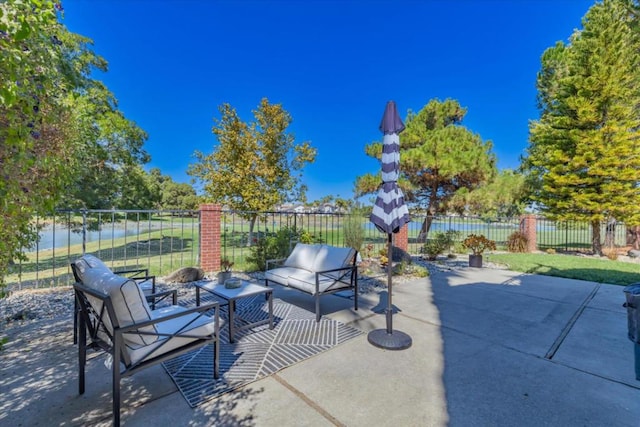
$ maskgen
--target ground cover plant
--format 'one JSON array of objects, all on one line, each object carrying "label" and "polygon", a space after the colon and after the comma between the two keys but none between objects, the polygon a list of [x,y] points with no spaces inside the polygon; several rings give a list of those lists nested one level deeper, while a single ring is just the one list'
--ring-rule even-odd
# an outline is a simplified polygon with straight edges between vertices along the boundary
[{"label": "ground cover plant", "polygon": [[604,258],[569,254],[519,253],[503,254],[486,254],[486,261],[507,266],[509,270],[537,274],[604,283],[619,285],[626,285],[640,281],[640,264],[631,262],[615,261]]}]

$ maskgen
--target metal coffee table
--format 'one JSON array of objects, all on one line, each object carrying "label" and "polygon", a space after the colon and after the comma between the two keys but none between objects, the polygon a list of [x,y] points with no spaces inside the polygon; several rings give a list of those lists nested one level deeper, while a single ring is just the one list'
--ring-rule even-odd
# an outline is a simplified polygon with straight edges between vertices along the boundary
[{"label": "metal coffee table", "polygon": [[[200,289],[206,291],[224,300],[228,303],[229,322],[229,341],[233,344],[235,335],[239,331],[268,323],[270,329],[273,329],[273,289],[265,286],[260,285],[243,280],[240,287],[230,289],[221,284],[214,282],[196,283],[196,305],[200,306]],[[268,318],[256,322],[248,323],[239,327],[235,325],[236,318],[241,319],[235,312],[236,308],[236,301],[242,298],[250,297],[264,293],[268,302]]]}]

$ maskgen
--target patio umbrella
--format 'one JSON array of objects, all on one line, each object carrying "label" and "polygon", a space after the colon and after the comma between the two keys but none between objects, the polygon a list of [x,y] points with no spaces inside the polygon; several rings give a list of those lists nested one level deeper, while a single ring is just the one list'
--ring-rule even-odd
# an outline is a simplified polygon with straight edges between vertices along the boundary
[{"label": "patio umbrella", "polygon": [[410,220],[408,209],[404,202],[404,196],[397,184],[400,160],[399,149],[399,135],[405,128],[399,115],[394,101],[389,101],[386,106],[380,127],[381,132],[383,132],[383,145],[381,161],[382,165],[382,183],[378,190],[377,198],[369,220],[382,232],[387,234],[387,255],[388,263],[387,268],[388,292],[386,316],[387,329],[379,329],[371,331],[368,335],[369,342],[378,347],[394,350],[401,350],[411,347],[412,339],[405,333],[393,330],[392,321],[393,310],[392,305],[392,235],[400,230],[403,225],[407,224]]}]

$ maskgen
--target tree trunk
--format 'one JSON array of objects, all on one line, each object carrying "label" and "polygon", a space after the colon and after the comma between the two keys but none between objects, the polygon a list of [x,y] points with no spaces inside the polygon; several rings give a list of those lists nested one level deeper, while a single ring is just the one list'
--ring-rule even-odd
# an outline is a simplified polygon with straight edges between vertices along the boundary
[{"label": "tree trunk", "polygon": [[627,228],[627,235],[626,244],[632,246],[632,249],[636,250],[640,250],[640,226],[635,226]]},{"label": "tree trunk", "polygon": [[601,238],[600,225],[600,221],[595,220],[591,222],[592,230],[592,247],[594,254],[601,256],[603,255],[602,251]]},{"label": "tree trunk", "polygon": [[608,248],[612,248],[615,247],[615,232],[617,223],[615,219],[610,219],[607,223],[605,237],[604,247]]},{"label": "tree trunk", "polygon": [[433,217],[431,214],[427,214],[427,215],[422,224],[420,232],[418,236],[418,242],[422,243],[426,242],[427,238],[431,225],[433,221]]},{"label": "tree trunk", "polygon": [[250,219],[250,225],[247,242],[247,247],[251,247],[253,243],[253,232],[255,224],[257,217],[257,215],[253,215]]},{"label": "tree trunk", "polygon": [[[430,198],[429,200],[429,204],[427,207],[427,215],[425,219],[422,224],[420,232],[417,239],[418,242],[423,243],[427,241],[427,237],[435,215],[437,201],[435,201]],[[437,191],[437,186],[433,189],[434,193],[432,194],[436,194],[435,191]]]}]

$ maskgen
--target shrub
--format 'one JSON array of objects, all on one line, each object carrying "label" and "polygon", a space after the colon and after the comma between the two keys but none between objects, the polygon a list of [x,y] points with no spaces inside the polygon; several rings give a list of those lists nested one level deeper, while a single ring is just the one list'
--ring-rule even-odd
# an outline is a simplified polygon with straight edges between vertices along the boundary
[{"label": "shrub", "polygon": [[604,249],[603,252],[606,257],[611,260],[614,261],[618,259],[618,252],[616,248],[614,247],[609,247],[611,248]]},{"label": "shrub", "polygon": [[250,249],[250,254],[246,256],[247,261],[255,266],[260,271],[266,270],[266,261],[272,259],[277,259],[287,257],[296,242],[305,243],[320,243],[321,241],[315,238],[308,232],[301,228],[291,227],[283,227],[275,233],[264,235],[254,241],[254,245]]},{"label": "shrub", "polygon": [[360,216],[356,215],[346,215],[344,219],[343,225],[344,237],[346,245],[356,250],[356,251],[361,252],[362,245],[364,240],[364,231],[361,220]]},{"label": "shrub", "polygon": [[510,235],[508,236],[506,244],[508,252],[523,253],[527,251],[528,241],[527,236],[523,233],[519,231],[515,231]]},{"label": "shrub", "polygon": [[495,241],[491,240],[487,238],[483,235],[470,234],[463,242],[463,244],[466,248],[471,250],[474,255],[480,255],[486,250],[495,250],[496,246]]},{"label": "shrub", "polygon": [[423,253],[425,253],[428,260],[435,260],[439,254],[441,254],[446,250],[451,247],[451,240],[449,236],[445,233],[440,232],[436,232],[431,239],[426,242],[423,247]]},{"label": "shrub", "polygon": [[449,251],[449,255],[456,251],[457,247],[456,246],[457,242],[460,238],[462,234],[462,232],[458,230],[450,229],[445,232],[445,235],[447,239],[447,250]]}]

